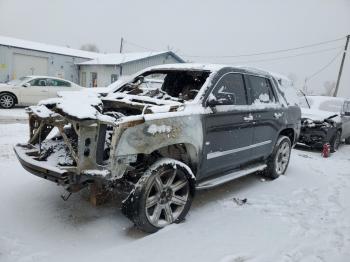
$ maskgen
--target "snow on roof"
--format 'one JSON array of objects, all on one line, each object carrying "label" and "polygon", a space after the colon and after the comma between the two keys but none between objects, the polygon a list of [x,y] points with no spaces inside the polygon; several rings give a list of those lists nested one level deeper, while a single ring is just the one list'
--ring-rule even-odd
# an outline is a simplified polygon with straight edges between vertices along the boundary
[{"label": "snow on roof", "polygon": [[173,69],[178,70],[200,70],[217,71],[223,68],[227,67],[231,67],[230,65],[226,65],[198,63],[180,63],[178,64],[166,64],[154,66],[147,68],[147,72],[149,70],[169,70]]},{"label": "snow on roof", "polygon": [[163,51],[159,52],[144,52],[126,53],[122,53],[102,54],[100,55],[94,59],[87,61],[79,63],[76,64],[80,65],[117,65],[127,63],[133,61],[139,60],[163,54],[166,54],[173,55],[173,53],[169,51]]},{"label": "snow on roof", "polygon": [[16,47],[26,49],[39,51],[58,54],[71,56],[76,57],[87,58],[92,59],[101,55],[101,54],[97,53],[74,49],[66,47],[52,45],[41,43],[25,40],[13,38],[12,37],[0,36],[0,45]]}]

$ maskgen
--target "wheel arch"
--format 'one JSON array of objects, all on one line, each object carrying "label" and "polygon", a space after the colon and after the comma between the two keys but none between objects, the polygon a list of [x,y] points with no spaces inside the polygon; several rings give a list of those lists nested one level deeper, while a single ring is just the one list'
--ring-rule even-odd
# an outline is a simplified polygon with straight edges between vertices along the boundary
[{"label": "wheel arch", "polygon": [[295,132],[293,129],[294,128],[286,128],[282,130],[281,130],[279,134],[280,137],[281,135],[289,137],[290,140],[292,145],[294,145],[296,141]]},{"label": "wheel arch", "polygon": [[190,143],[176,143],[174,144],[170,144],[159,148],[155,150],[151,153],[152,155],[156,154],[162,157],[171,158],[179,161],[187,165],[191,170],[196,177],[197,171],[198,173],[199,158],[200,154],[195,145],[194,145]]}]

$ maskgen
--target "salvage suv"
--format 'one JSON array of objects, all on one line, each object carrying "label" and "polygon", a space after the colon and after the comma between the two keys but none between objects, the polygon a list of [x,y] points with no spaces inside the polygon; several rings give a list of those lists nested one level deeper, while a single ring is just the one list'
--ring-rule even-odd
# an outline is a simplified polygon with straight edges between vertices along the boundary
[{"label": "salvage suv", "polygon": [[19,160],[24,168],[33,174],[63,186],[70,192],[76,192],[86,187],[100,188],[102,192],[108,190],[115,191],[123,197],[122,212],[141,229],[147,232],[154,232],[169,224],[181,222],[188,212],[197,189],[209,189],[244,175],[260,172],[274,179],[285,173],[288,165],[292,146],[296,143],[300,130],[301,111],[297,105],[289,103],[282,86],[274,76],[267,72],[248,68],[212,65],[180,64],[153,67],[140,72],[104,97],[89,95],[74,95],[42,101],[39,105],[28,108],[30,129],[30,138],[28,143],[15,145],[15,151]]}]

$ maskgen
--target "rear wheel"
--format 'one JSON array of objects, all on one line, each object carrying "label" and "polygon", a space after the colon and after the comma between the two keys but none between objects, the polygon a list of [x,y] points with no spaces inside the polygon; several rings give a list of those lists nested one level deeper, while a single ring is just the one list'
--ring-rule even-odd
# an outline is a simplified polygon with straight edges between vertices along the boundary
[{"label": "rear wheel", "polygon": [[330,144],[331,144],[330,152],[331,151],[333,153],[337,151],[339,147],[341,140],[341,132],[342,131],[338,130],[335,135]]},{"label": "rear wheel", "polygon": [[153,233],[166,226],[173,223],[179,223],[184,219],[190,208],[194,192],[194,180],[192,176],[187,170],[191,170],[181,162],[171,159],[160,159],[147,170],[137,183],[134,190],[123,203],[122,210],[127,217],[134,222],[137,227],[146,232]]},{"label": "rear wheel", "polygon": [[4,94],[0,94],[0,107],[3,108],[8,109],[14,107],[15,103],[15,97],[12,95],[8,93],[2,93]]},{"label": "rear wheel", "polygon": [[274,150],[267,163],[267,167],[265,171],[266,176],[272,179],[275,179],[284,174],[286,171],[289,163],[291,151],[291,142],[289,137],[285,136],[280,136],[277,141]]}]

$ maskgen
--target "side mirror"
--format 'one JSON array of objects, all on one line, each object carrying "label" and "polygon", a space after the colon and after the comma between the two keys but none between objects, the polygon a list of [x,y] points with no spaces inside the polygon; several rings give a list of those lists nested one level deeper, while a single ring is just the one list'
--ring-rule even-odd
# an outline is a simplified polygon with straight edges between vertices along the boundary
[{"label": "side mirror", "polygon": [[32,85],[29,83],[25,83],[24,82],[23,87],[30,87]]}]

